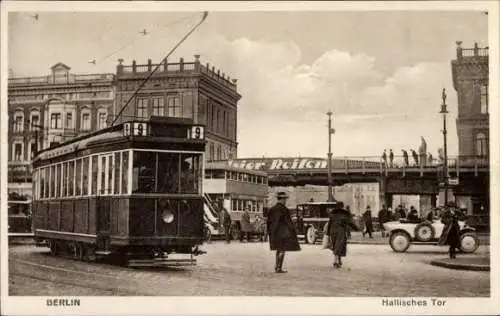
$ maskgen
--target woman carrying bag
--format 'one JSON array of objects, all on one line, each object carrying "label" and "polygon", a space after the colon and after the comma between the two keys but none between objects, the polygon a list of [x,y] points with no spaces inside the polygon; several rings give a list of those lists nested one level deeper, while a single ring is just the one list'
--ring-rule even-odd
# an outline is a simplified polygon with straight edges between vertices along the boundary
[{"label": "woman carrying bag", "polygon": [[334,254],[335,258],[333,265],[335,268],[339,268],[342,266],[342,262],[341,257],[346,256],[347,248],[347,233],[349,228],[356,231],[359,231],[359,229],[354,223],[351,215],[347,210],[343,209],[343,203],[339,202],[335,209],[331,210],[329,221],[327,225],[327,234],[330,239],[330,248]]}]

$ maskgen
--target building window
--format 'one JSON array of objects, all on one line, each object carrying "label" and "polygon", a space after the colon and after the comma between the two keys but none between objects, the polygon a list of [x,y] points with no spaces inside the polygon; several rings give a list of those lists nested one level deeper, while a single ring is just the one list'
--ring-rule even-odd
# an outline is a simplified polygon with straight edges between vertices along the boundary
[{"label": "building window", "polygon": [[156,116],[164,116],[164,98],[162,97],[154,97],[152,100],[152,105],[153,115]]},{"label": "building window", "polygon": [[167,115],[170,117],[181,117],[182,115],[181,110],[182,110],[179,96],[168,96],[167,99]]},{"label": "building window", "polygon": [[477,155],[480,157],[486,157],[488,154],[487,136],[483,133],[478,133],[476,136],[476,141]]},{"label": "building window", "polygon": [[483,114],[487,114],[488,112],[488,85],[484,85],[484,84],[480,86],[481,102],[481,113]]},{"label": "building window", "polygon": [[148,114],[148,100],[144,98],[139,98],[137,102],[137,117],[142,118],[147,118]]},{"label": "building window", "polygon": [[38,111],[32,111],[30,115],[30,130],[32,131],[36,131],[40,130],[40,116]]},{"label": "building window", "polygon": [[54,129],[58,129],[62,128],[62,124],[61,119],[62,121],[61,114],[62,113],[52,113],[51,116],[51,128]]},{"label": "building window", "polygon": [[12,145],[14,145],[13,158],[14,161],[21,161],[23,156],[23,143],[19,142],[16,142]]},{"label": "building window", "polygon": [[82,112],[81,126],[81,130],[90,130],[91,126],[90,116],[90,112],[88,111],[84,111],[86,112]]},{"label": "building window", "polygon": [[66,116],[66,128],[69,129],[73,128],[73,124],[72,113],[67,113]]},{"label": "building window", "polygon": [[24,115],[21,113],[16,113],[14,117],[13,132],[23,132],[23,127]]},{"label": "building window", "polygon": [[210,143],[209,150],[209,154],[210,160],[215,160],[214,154],[215,156],[214,149],[214,143]]},{"label": "building window", "polygon": [[106,123],[107,116],[107,112],[105,112],[101,110],[99,110],[98,115],[98,129],[102,129],[107,127],[107,121]]}]

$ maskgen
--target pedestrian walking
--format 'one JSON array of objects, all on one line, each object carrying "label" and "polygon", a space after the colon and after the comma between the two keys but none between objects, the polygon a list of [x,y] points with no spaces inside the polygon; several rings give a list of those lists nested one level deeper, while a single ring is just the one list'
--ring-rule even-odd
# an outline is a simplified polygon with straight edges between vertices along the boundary
[{"label": "pedestrian walking", "polygon": [[369,234],[369,238],[373,238],[372,234],[373,232],[373,226],[372,219],[371,210],[370,206],[367,206],[366,210],[363,214],[363,220],[365,227],[365,229],[362,234],[364,238],[365,234]]},{"label": "pedestrian walking", "polygon": [[404,166],[407,167],[409,166],[409,159],[408,152],[406,150],[402,150],[403,154],[404,162]]},{"label": "pedestrian walking", "polygon": [[389,154],[389,158],[390,168],[393,168],[394,166],[393,162],[394,160],[394,154],[392,150],[393,149],[390,149]]},{"label": "pedestrian walking", "polygon": [[220,213],[221,221],[221,225],[223,229],[225,237],[226,243],[228,243],[229,244],[231,240],[231,227],[232,221],[229,212],[222,206],[221,212]]},{"label": "pedestrian walking", "polygon": [[300,251],[300,246],[298,242],[296,231],[291,219],[290,212],[285,205],[288,195],[284,192],[277,192],[277,204],[268,210],[267,226],[269,235],[270,249],[276,251],[275,272],[278,273],[286,273],[287,271],[283,269],[283,264],[286,251]]},{"label": "pedestrian walking", "polygon": [[414,159],[415,165],[416,166],[418,166],[419,162],[418,156],[415,150],[412,149],[411,151],[413,159]]},{"label": "pedestrian walking", "polygon": [[349,211],[343,209],[343,204],[339,203],[331,212],[329,218],[327,226],[328,227],[327,231],[331,241],[331,249],[335,257],[333,265],[335,268],[339,268],[342,266],[342,262],[341,258],[346,256],[347,250],[347,231],[351,229],[358,231],[359,229],[354,223],[351,215]]},{"label": "pedestrian walking", "polygon": [[240,223],[241,223],[240,242],[242,242],[246,238],[247,242],[251,242],[251,234],[253,230],[250,220],[250,216],[249,211],[250,211],[250,207],[248,204],[243,211]]},{"label": "pedestrian walking", "polygon": [[389,221],[389,217],[388,212],[386,208],[385,203],[382,207],[382,208],[378,213],[378,220],[379,220],[381,236],[384,237],[385,237],[385,229],[383,225],[385,223]]},{"label": "pedestrian walking", "polygon": [[449,245],[449,256],[452,260],[456,258],[456,250],[459,246],[460,241],[459,234],[459,227],[457,214],[455,204],[449,203],[446,210],[441,219],[441,222],[445,225],[442,233],[439,240],[439,245]]},{"label": "pedestrian walking", "polygon": [[383,167],[386,168],[387,168],[387,155],[386,150],[385,148],[382,155]]}]

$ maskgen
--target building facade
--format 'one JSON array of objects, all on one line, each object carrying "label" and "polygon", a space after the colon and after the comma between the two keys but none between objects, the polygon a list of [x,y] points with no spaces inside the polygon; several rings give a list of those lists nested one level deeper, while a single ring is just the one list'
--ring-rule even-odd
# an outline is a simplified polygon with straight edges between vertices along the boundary
[{"label": "building facade", "polygon": [[489,104],[488,97],[489,77],[488,47],[484,48],[479,48],[476,42],[474,48],[466,49],[461,47],[461,42],[457,42],[457,58],[451,62],[452,72],[453,84],[458,96],[458,116],[456,120],[457,129],[459,144],[459,155],[465,157],[469,156],[484,157],[489,157]]},{"label": "building facade", "polygon": [[[195,55],[195,62],[186,62],[181,58],[179,62],[168,62],[159,66],[148,60],[147,64],[138,65],[134,59],[131,65],[123,65],[123,59],[117,67],[116,82],[116,102],[113,111],[113,117],[117,122],[133,118],[148,118],[152,116],[161,116],[191,118],[197,123],[206,125],[205,136],[207,141],[206,160],[225,160],[237,157],[237,103],[241,97],[237,91],[236,79],[232,79],[208,64],[204,65],[200,64],[199,55]],[[149,75],[151,76],[138,93],[134,93]],[[158,67],[157,71],[150,75]]]},{"label": "building facade", "polygon": [[106,127],[108,123],[108,116],[113,107],[114,99],[114,74],[91,74],[79,75],[70,73],[70,67],[62,63],[58,63],[51,67],[50,75],[37,77],[11,77],[8,81],[8,186],[9,192],[16,192],[24,195],[31,196],[31,171],[30,162],[35,152],[49,147],[54,144]]},{"label": "building facade", "polygon": [[[480,48],[476,43],[473,48],[461,48],[462,41],[457,41],[456,59],[451,61],[453,85],[458,97],[458,115],[456,122],[458,137],[460,162],[464,164],[473,159],[481,161],[488,165],[489,157],[489,55],[488,47]],[[464,179],[457,175],[459,183],[453,189],[454,199],[460,207],[468,210],[469,214],[475,216],[480,224],[487,225],[489,221],[489,174],[485,174],[472,178]]]}]

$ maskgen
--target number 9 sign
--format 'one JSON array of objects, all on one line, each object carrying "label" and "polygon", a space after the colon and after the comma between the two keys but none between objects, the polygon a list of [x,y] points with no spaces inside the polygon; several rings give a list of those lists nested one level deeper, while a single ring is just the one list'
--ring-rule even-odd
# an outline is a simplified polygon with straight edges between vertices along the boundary
[{"label": "number 9 sign", "polygon": [[191,130],[191,139],[204,139],[204,128],[201,126],[193,126]]}]

